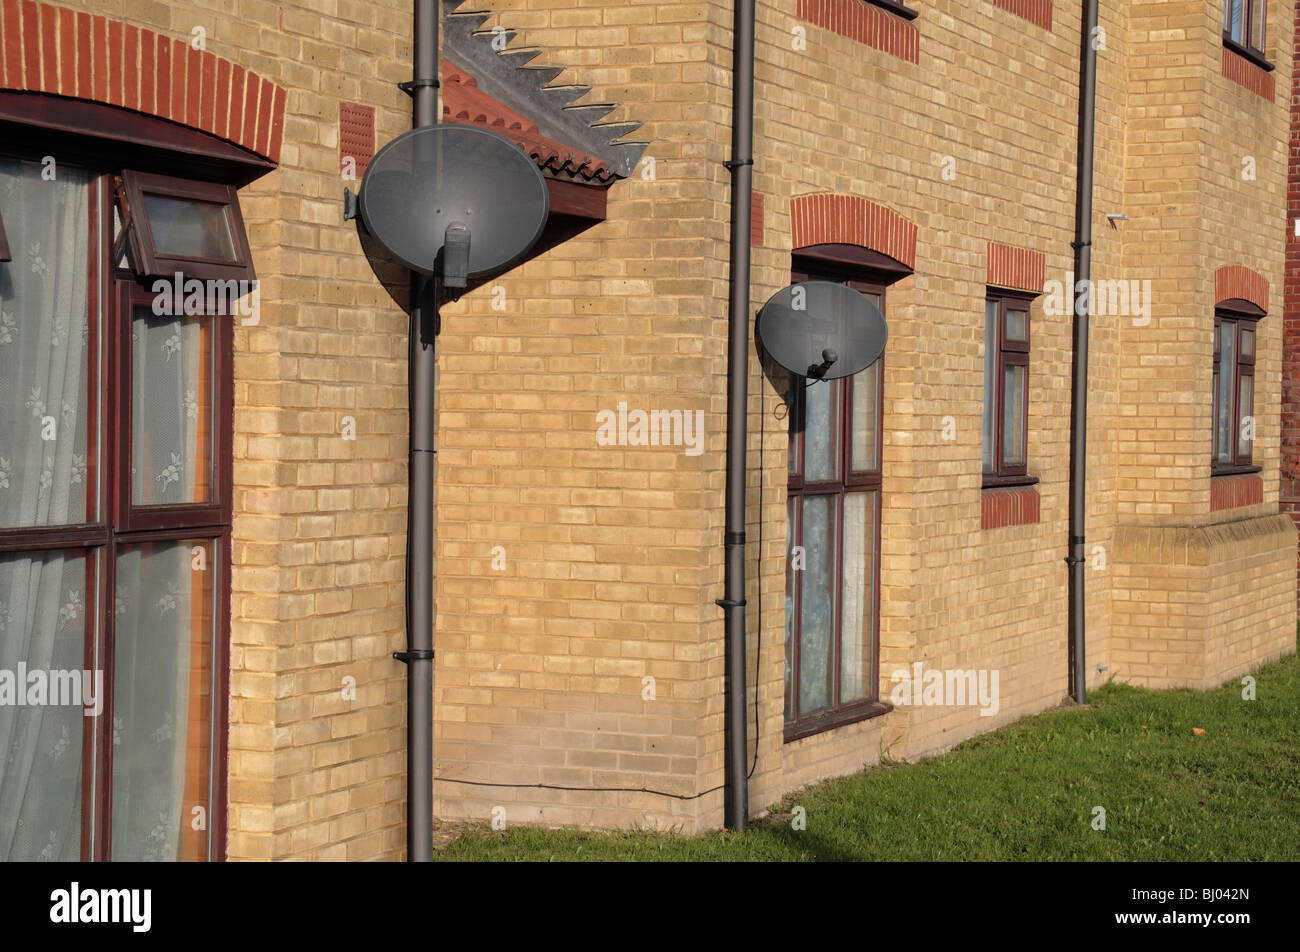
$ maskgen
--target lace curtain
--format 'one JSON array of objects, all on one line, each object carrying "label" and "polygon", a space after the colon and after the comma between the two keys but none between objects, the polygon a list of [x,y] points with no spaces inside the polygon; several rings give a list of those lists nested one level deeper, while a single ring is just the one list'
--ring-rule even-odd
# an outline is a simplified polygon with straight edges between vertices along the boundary
[{"label": "lace curtain", "polygon": [[[119,546],[116,591],[96,591],[104,550],[79,548],[0,554],[0,669],[16,677],[21,664],[29,671],[82,671],[97,632],[95,606],[110,598],[115,622],[115,682],[102,687],[113,695],[112,858],[144,860],[203,858],[209,817],[194,831],[194,806],[208,807],[213,613],[211,543],[201,540]],[[101,431],[88,416],[90,177],[60,163],[55,180],[43,179],[41,164],[0,161],[0,205],[14,260],[0,264],[0,528],[34,528],[83,524],[99,517],[88,508],[95,468],[88,435]],[[134,401],[133,502],[148,505],[206,500],[211,489],[211,345],[198,319],[156,317],[147,308],[133,319]],[[81,855],[84,759],[93,724],[81,706],[0,704],[0,860],[77,860]]]},{"label": "lace curtain", "polygon": [[[116,604],[112,853],[114,860],[152,861],[199,857],[182,856],[181,843],[193,844],[193,807],[207,808],[207,713],[191,694],[209,696],[202,683],[204,672],[211,672],[204,645],[209,645],[210,595],[205,598],[202,573],[195,572],[190,541],[135,545],[118,551]],[[204,545],[202,563],[210,565],[211,551]]]}]

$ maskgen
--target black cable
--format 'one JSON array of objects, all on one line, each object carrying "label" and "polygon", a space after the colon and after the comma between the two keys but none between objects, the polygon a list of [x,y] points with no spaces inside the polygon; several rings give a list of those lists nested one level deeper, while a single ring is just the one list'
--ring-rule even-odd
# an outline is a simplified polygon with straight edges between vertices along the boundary
[{"label": "black cable", "polygon": [[764,580],[762,574],[764,511],[763,503],[764,471],[764,454],[766,427],[766,415],[763,411],[762,381],[760,376],[758,389],[760,393],[760,437],[759,468],[760,482],[758,496],[758,586],[756,604],[757,640],[754,684],[754,751],[750,769],[747,775],[747,780],[752,778],[756,770],[760,738],[759,693],[759,679],[761,675],[761,648],[764,631],[763,626],[762,597]]},{"label": "black cable", "polygon": [[641,793],[667,797],[685,801],[693,800],[723,789],[726,785],[720,785],[693,795],[674,794],[645,788],[598,787],[578,787],[538,783],[530,784],[484,782],[444,777],[436,777],[437,781],[456,783],[475,786],[523,789],[547,789],[578,792],[616,792]]}]

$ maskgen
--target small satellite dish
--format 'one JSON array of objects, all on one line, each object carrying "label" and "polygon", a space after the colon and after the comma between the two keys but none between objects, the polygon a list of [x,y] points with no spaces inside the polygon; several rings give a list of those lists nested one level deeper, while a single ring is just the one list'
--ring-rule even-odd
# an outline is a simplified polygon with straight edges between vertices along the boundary
[{"label": "small satellite dish", "polygon": [[764,349],[785,369],[806,377],[832,379],[850,376],[868,367],[884,353],[888,332],[883,314],[869,298],[846,285],[825,281],[811,281],[789,286],[774,294],[757,314],[757,335]]},{"label": "small satellite dish", "polygon": [[537,165],[517,146],[498,133],[471,126],[443,125],[415,128],[393,139],[371,159],[359,190],[357,208],[362,226],[399,264],[422,274],[433,275],[442,252],[441,273],[448,287],[465,287],[465,278],[500,272],[524,256],[540,236],[548,219],[549,203],[546,183]]}]

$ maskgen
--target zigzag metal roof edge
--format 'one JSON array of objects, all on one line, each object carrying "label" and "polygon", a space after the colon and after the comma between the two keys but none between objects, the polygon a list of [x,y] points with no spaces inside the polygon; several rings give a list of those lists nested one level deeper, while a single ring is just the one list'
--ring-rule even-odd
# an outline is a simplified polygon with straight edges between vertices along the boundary
[{"label": "zigzag metal roof edge", "polygon": [[[548,86],[563,71],[562,67],[533,67],[526,65],[541,51],[509,47],[516,33],[478,32],[492,13],[471,8],[458,10],[467,0],[444,0],[443,52],[471,71],[480,89],[510,109],[535,122],[541,135],[603,159],[612,173],[625,179],[631,175],[649,143],[641,141],[614,142],[641,127],[639,122],[603,123],[598,121],[616,107],[609,104],[570,105],[590,91],[590,87],[574,85]],[[500,36],[504,36],[505,49],[493,48],[501,45]]]}]

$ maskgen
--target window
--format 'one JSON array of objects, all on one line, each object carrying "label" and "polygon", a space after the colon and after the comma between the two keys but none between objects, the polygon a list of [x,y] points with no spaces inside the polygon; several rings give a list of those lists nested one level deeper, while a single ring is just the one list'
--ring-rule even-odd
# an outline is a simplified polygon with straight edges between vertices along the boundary
[{"label": "window", "polygon": [[1266,0],[1225,0],[1223,35],[1225,44],[1262,65],[1267,65],[1265,50],[1266,24]]},{"label": "window", "polygon": [[1029,308],[1033,296],[1001,291],[990,291],[986,300],[985,331],[984,395],[982,425],[982,462],[984,486],[1023,485],[1038,481],[1027,471],[1028,411],[1028,383],[1030,336]]},{"label": "window", "polygon": [[251,257],[234,189],[230,186],[125,170],[122,175],[119,197],[128,221],[127,237],[136,270],[143,276],[170,276],[177,272],[202,280],[252,280]]},{"label": "window", "polygon": [[1254,436],[1253,404],[1257,322],[1263,315],[1262,311],[1245,301],[1233,302],[1236,309],[1221,308],[1216,312],[1214,329],[1212,475],[1259,471],[1252,461],[1252,447]]},{"label": "window", "polygon": [[[158,315],[148,283],[113,261],[132,217],[115,208],[118,170],[59,162],[57,179],[46,181],[39,163],[0,155],[0,208],[16,260],[0,266],[0,670],[43,671],[50,687],[44,701],[26,706],[0,705],[0,860],[205,860],[223,856],[224,807],[219,792],[224,771],[228,653],[233,381],[233,321],[208,314]],[[196,264],[247,252],[242,223],[230,207],[193,212],[215,194],[199,182],[189,193],[170,179],[164,202],[147,208],[140,248],[188,277]],[[78,697],[52,695],[56,678]]]},{"label": "window", "polygon": [[[790,740],[884,712],[890,708],[879,703],[878,645],[881,478],[881,409],[884,357],[851,378],[817,381],[792,374],[791,379],[787,528],[790,549],[787,565],[785,713],[785,738]],[[815,279],[846,282],[884,308],[884,284],[846,278],[846,272],[825,262],[797,259],[793,282]]]}]

